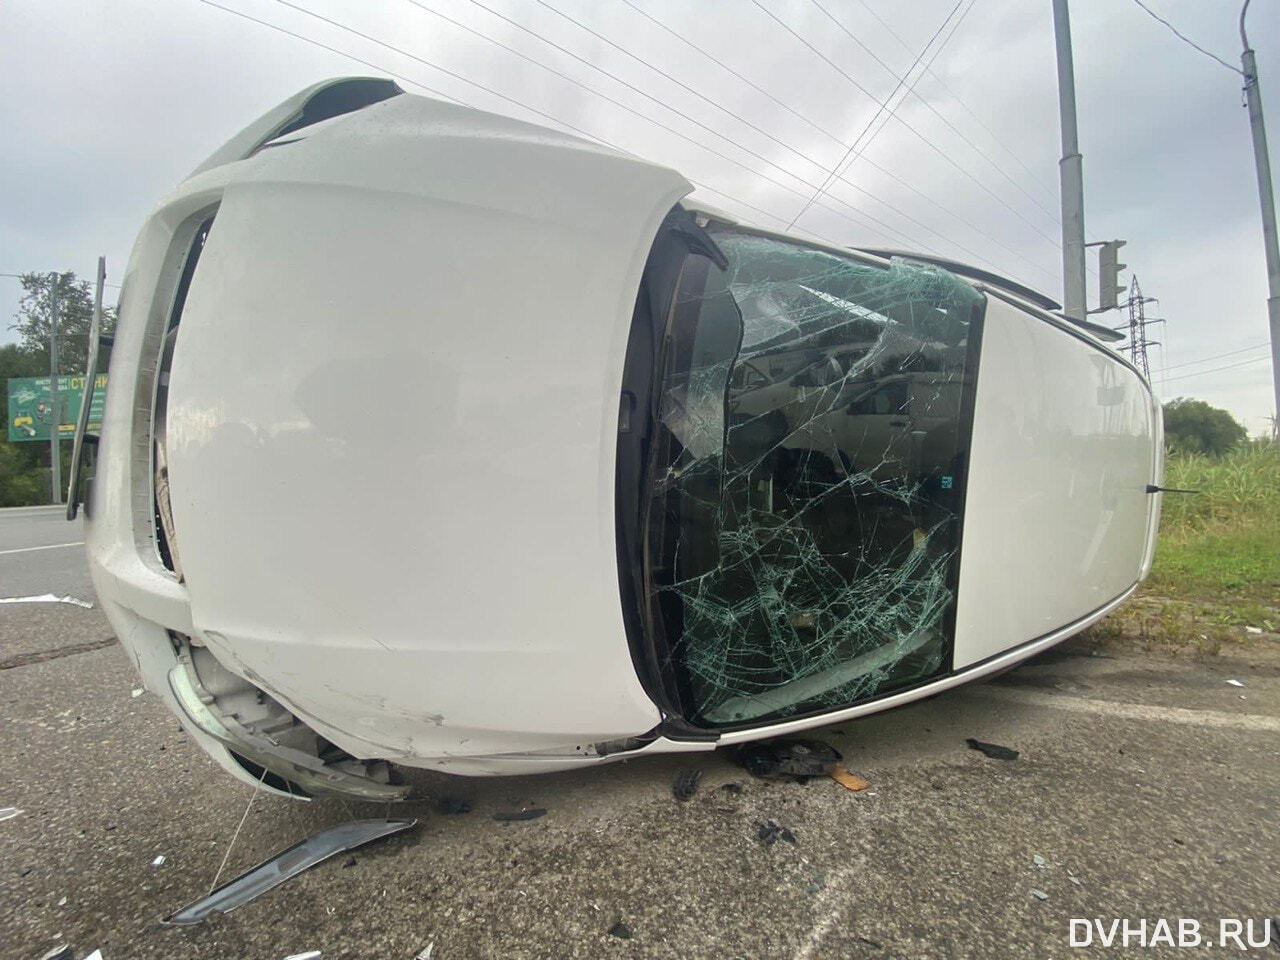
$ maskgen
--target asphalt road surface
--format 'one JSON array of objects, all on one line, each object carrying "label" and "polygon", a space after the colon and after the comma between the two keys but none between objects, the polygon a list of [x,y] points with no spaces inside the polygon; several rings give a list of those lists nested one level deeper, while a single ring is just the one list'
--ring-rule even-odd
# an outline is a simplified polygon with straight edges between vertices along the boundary
[{"label": "asphalt road surface", "polygon": [[[1280,916],[1280,665],[1259,651],[1200,663],[1093,655],[1089,642],[1076,640],[998,679],[878,716],[819,731],[872,786],[856,794],[825,778],[800,784],[752,780],[726,753],[638,760],[567,774],[476,780],[413,773],[420,798],[391,812],[421,818],[417,829],[329,861],[231,913],[195,928],[163,928],[158,919],[208,891],[225,857],[224,880],[316,831],[354,816],[386,816],[387,808],[333,801],[293,802],[260,795],[224,774],[188,741],[153,696],[131,696],[138,681],[101,612],[66,604],[0,604],[0,802],[22,812],[0,822],[0,959],[35,960],[60,943],[71,943],[77,960],[99,947],[104,958],[279,958],[318,949],[324,959],[433,957],[999,958],[1241,956],[1234,942],[1208,950],[1136,945],[1139,920],[1153,939],[1161,921],[1196,920],[1206,941],[1251,919],[1257,943],[1266,918]],[[80,530],[52,509],[0,511],[0,598],[53,592],[94,600],[84,567]],[[1130,950],[1114,947],[1070,947],[1071,920],[1130,921]],[[688,803],[672,799],[671,780],[687,767],[702,770],[701,789]],[[1017,749],[1017,760],[992,759],[965,746],[968,736]],[[492,812],[515,805],[546,808],[541,819],[499,824]],[[759,826],[769,820],[791,831],[795,842],[762,843]],[[440,814],[435,803],[445,796],[469,802],[467,814]],[[1280,946],[1258,946],[1244,954],[1280,958]]]}]

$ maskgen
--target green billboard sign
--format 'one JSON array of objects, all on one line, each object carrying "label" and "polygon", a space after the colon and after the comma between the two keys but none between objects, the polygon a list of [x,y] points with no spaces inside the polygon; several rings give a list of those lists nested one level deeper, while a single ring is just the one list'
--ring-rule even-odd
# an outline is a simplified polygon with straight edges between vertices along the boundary
[{"label": "green billboard sign", "polygon": [[[8,380],[8,441],[49,441],[55,417],[50,396],[51,377],[36,378],[13,378]],[[60,375],[58,379],[59,394],[58,435],[63,439],[72,439],[84,395],[86,378],[82,375]],[[101,428],[102,414],[106,391],[107,374],[98,374],[89,413],[89,431],[98,432]]]}]

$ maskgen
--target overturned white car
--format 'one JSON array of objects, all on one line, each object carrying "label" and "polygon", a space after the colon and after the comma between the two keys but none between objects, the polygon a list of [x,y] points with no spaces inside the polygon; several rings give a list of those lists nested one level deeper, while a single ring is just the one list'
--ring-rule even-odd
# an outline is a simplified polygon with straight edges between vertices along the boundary
[{"label": "overturned white car", "polygon": [[226,770],[284,793],[402,797],[391,764],[474,774],[534,773],[652,752],[702,750],[842,720],[908,702],[1007,667],[1086,627],[1125,599],[1150,567],[1162,469],[1159,407],[1138,371],[1096,338],[1101,329],[1068,322],[1037,294],[961,266],[834,248],[742,225],[683,199],[693,188],[677,173],[551,130],[401,92],[389,81],[349,78],[296,95],[233,138],[166,198],[142,229],[124,281],[96,472],[85,497],[88,548],[98,597],[147,684]]}]

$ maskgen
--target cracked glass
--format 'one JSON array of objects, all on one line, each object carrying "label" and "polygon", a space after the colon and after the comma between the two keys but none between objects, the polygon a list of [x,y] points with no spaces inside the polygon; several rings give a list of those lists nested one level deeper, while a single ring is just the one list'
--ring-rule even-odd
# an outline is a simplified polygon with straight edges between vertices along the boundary
[{"label": "cracked glass", "polygon": [[983,298],[973,287],[944,270],[895,259],[888,268],[733,228],[712,233],[729,264],[723,270],[696,253],[685,258],[664,327],[663,362],[646,492],[644,541],[647,600],[686,718],[703,726],[729,726],[799,715],[854,703],[919,682],[948,668],[972,391]]}]

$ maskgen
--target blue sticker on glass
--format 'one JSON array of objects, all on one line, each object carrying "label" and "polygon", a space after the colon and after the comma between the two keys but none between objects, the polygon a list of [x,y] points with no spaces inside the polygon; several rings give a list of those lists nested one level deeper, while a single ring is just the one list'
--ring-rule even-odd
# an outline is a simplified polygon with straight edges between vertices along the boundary
[{"label": "blue sticker on glass", "polygon": [[946,475],[941,478],[941,489],[952,489],[953,485],[953,477],[949,475]]}]

